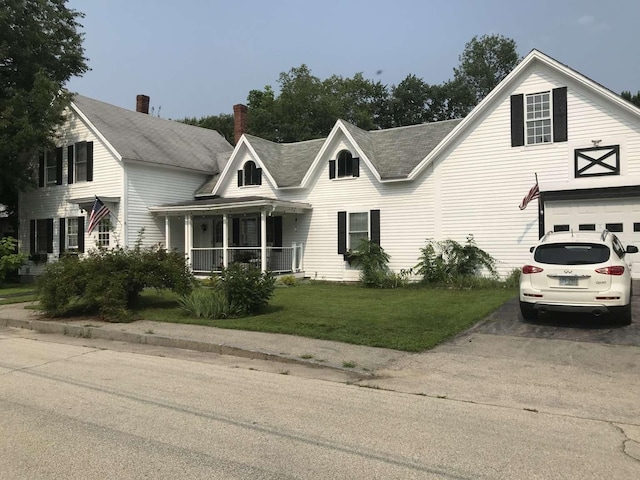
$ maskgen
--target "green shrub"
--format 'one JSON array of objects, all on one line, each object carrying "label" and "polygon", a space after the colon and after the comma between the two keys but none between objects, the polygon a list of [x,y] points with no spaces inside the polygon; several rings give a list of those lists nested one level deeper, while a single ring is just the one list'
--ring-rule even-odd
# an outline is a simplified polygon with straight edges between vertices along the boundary
[{"label": "green shrub", "polygon": [[227,318],[235,316],[240,313],[239,309],[233,305],[229,304],[226,294],[221,288],[199,288],[194,290],[188,295],[182,296],[179,300],[181,307],[196,318],[217,319]]},{"label": "green shrub", "polygon": [[468,235],[466,244],[462,245],[452,239],[439,242],[428,240],[426,246],[420,249],[419,263],[415,267],[417,275],[421,275],[424,283],[438,283],[453,284],[478,275],[484,269],[489,272],[491,278],[497,279],[497,272],[495,268],[495,259],[476,245],[473,235]]},{"label": "green shrub", "polygon": [[284,276],[280,277],[280,282],[285,285],[290,286],[296,286],[297,282],[296,277],[293,275],[286,275],[288,276]]},{"label": "green shrub", "polygon": [[390,271],[388,264],[390,257],[379,244],[369,239],[362,239],[354,252],[349,252],[350,263],[361,268],[360,275],[360,281],[365,287],[376,288],[385,288],[389,282]]},{"label": "green shrub", "polygon": [[511,271],[511,272],[507,278],[505,279],[504,284],[506,288],[519,288],[521,275],[521,270],[520,268],[516,268]]},{"label": "green shrub", "polygon": [[233,263],[221,272],[221,282],[222,288],[226,294],[229,304],[233,305],[245,314],[253,314],[258,313],[266,307],[273,294],[275,287],[275,278],[268,272],[261,272],[259,268],[250,264]]},{"label": "green shrub", "polygon": [[176,252],[168,252],[158,246],[144,249],[138,245],[133,249],[116,248],[91,250],[84,258],[78,259],[63,256],[59,261],[47,264],[43,273],[38,277],[37,287],[41,304],[47,314],[57,316],[79,313],[90,314],[98,314],[108,320],[125,321],[130,319],[129,309],[135,305],[141,292],[146,288],[167,288],[181,295],[186,295],[191,291],[193,284],[193,277],[183,255]]},{"label": "green shrub", "polygon": [[0,285],[3,282],[7,274],[16,270],[26,262],[27,256],[24,254],[17,253],[17,239],[11,237],[0,238]]}]

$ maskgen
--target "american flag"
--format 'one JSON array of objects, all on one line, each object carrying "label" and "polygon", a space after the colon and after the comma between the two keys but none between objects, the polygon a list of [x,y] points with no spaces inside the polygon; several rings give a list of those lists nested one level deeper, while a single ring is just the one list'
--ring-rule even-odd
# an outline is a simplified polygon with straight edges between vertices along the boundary
[{"label": "american flag", "polygon": [[519,207],[520,210],[524,210],[531,201],[535,199],[539,198],[540,194],[538,183],[536,181],[536,184],[532,187],[528,193],[523,199]]},{"label": "american flag", "polygon": [[90,215],[88,227],[87,231],[90,235],[92,232],[102,219],[109,215],[110,211],[98,197],[96,197]]}]

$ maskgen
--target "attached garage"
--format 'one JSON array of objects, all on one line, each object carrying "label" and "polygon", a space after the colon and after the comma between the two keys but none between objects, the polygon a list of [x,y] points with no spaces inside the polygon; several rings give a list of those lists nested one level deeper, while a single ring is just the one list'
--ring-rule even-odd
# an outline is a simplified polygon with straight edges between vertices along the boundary
[{"label": "attached garage", "polygon": [[[540,217],[541,232],[558,231],[601,231],[605,229],[615,233],[625,245],[631,244],[640,247],[640,187],[615,187],[612,188],[548,192],[542,192],[541,197],[542,210]],[[640,254],[632,254],[628,260],[631,265],[634,278],[640,278]]]}]

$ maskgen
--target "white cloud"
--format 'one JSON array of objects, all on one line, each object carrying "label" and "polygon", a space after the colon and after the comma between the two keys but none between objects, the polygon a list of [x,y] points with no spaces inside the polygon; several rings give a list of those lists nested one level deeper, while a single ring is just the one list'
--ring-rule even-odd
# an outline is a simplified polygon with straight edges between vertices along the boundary
[{"label": "white cloud", "polygon": [[584,15],[579,17],[577,21],[578,24],[588,30],[593,32],[597,32],[607,30],[609,27],[606,22],[597,20],[594,16],[590,15]]}]

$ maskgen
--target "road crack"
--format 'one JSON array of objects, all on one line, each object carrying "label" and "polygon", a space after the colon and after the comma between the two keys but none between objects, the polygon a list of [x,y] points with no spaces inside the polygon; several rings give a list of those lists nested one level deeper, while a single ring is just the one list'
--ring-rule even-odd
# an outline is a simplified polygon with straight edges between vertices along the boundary
[{"label": "road crack", "polygon": [[640,463],[640,441],[631,438],[626,430],[624,425],[614,423],[610,422],[611,425],[621,433],[624,437],[622,444],[622,452],[627,456],[635,461]]},{"label": "road crack", "polygon": [[67,357],[48,361],[37,364],[31,365],[26,366],[18,368],[12,368],[10,365],[0,362],[0,367],[5,368],[9,371],[2,373],[3,376],[11,374],[17,372],[28,371],[40,367],[60,362],[65,362],[72,359],[84,356],[90,354],[102,351],[101,349],[96,348],[89,351]]}]

